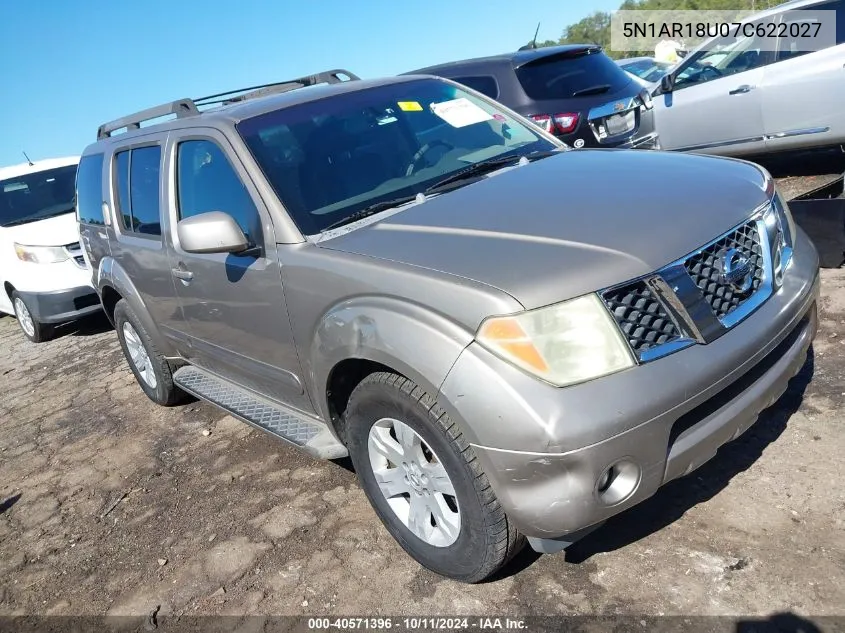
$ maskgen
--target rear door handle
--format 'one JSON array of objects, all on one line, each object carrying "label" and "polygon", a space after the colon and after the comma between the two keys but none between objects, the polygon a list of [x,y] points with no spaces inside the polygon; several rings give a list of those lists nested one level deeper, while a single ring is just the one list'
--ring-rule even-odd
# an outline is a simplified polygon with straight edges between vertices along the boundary
[{"label": "rear door handle", "polygon": [[742,94],[750,92],[753,88],[753,86],[747,85],[742,85],[730,91],[729,94],[730,95]]},{"label": "rear door handle", "polygon": [[194,276],[193,272],[179,268],[175,268],[171,271],[173,276],[181,280],[186,281],[191,281]]}]

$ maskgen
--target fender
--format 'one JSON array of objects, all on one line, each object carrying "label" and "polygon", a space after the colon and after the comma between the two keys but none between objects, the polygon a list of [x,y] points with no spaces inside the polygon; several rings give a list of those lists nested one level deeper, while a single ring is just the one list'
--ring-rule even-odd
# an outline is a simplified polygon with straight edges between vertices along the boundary
[{"label": "fender", "polygon": [[365,296],[342,302],[329,310],[317,324],[310,346],[311,369],[309,379],[316,406],[323,419],[330,420],[327,392],[328,380],[336,364],[348,359],[361,359],[377,362],[390,367],[412,380],[436,398],[441,385],[464,348],[474,339],[474,333],[442,315],[410,302],[382,296]]},{"label": "fender", "polygon": [[105,287],[109,287],[116,291],[125,299],[142,323],[144,328],[152,339],[153,343],[160,352],[170,358],[181,356],[168,338],[164,336],[150,315],[135,286],[127,273],[113,257],[107,256],[101,260],[98,269],[96,283],[96,289],[102,300],[103,291]]}]

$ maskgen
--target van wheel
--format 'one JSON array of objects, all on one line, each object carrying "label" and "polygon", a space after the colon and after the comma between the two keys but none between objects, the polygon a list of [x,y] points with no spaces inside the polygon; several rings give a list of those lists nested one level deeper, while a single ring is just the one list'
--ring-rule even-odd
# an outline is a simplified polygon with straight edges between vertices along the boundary
[{"label": "van wheel", "polygon": [[410,380],[396,374],[381,372],[369,375],[353,391],[345,414],[349,453],[364,491],[387,530],[412,557],[429,569],[444,576],[469,583],[479,582],[496,572],[524,545],[524,540],[509,522],[471,448],[459,429],[433,399]]},{"label": "van wheel", "polygon": [[115,306],[114,321],[120,344],[132,372],[144,392],[152,401],[164,406],[171,406],[177,404],[185,398],[186,394],[173,383],[171,367],[167,360],[158,352],[140,321],[125,299],[121,299]]},{"label": "van wheel", "polygon": [[38,343],[48,341],[52,337],[53,329],[50,325],[38,322],[32,315],[28,307],[23,299],[17,291],[13,291],[12,295],[12,299],[15,315],[21,329],[24,334],[31,342]]}]

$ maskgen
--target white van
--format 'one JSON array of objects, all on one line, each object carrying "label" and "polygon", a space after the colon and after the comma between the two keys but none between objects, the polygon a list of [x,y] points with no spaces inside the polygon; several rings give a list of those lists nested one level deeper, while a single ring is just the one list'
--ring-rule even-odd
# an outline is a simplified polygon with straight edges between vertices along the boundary
[{"label": "white van", "polygon": [[0,312],[14,315],[27,338],[35,343],[49,339],[53,325],[71,321],[102,309],[99,299],[91,285],[91,275],[80,246],[74,206],[76,173],[79,157],[67,157],[47,160],[0,168],[0,285]]}]

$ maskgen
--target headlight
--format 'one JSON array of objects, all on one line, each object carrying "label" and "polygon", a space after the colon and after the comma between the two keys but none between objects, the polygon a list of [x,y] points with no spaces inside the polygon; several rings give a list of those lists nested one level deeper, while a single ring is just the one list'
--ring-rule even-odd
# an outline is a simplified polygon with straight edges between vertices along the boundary
[{"label": "headlight", "polygon": [[27,246],[15,243],[14,247],[18,258],[23,261],[41,264],[59,263],[68,260],[69,256],[65,250],[61,247],[33,246]]},{"label": "headlight", "polygon": [[478,342],[495,354],[546,381],[559,386],[564,386],[582,382],[628,368],[635,364],[633,357],[615,322],[594,293],[554,305],[510,316],[494,317],[484,321],[477,334]]}]

